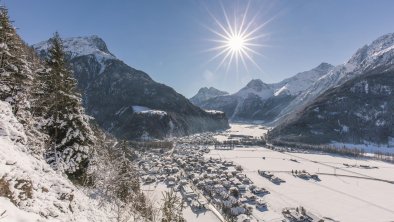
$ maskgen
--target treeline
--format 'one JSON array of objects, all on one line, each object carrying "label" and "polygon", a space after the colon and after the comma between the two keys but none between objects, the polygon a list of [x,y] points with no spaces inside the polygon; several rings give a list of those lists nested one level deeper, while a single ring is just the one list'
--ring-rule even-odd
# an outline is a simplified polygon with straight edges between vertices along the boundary
[{"label": "treeline", "polygon": [[277,140],[270,140],[270,143],[275,146],[283,147],[287,147],[297,149],[311,150],[314,151],[332,153],[343,155],[345,156],[358,157],[364,156],[365,152],[361,149],[347,149],[335,147],[327,145],[313,145],[294,142],[290,142]]},{"label": "treeline", "polygon": [[[310,150],[319,152],[323,152],[336,154],[353,157],[366,157],[384,161],[389,162],[394,162],[394,154],[390,153],[376,152],[374,152],[372,157],[370,156],[365,155],[365,151],[362,149],[342,147],[342,148],[321,144],[323,145],[314,145],[294,142],[290,142],[278,140],[270,140],[269,142],[274,146],[283,147],[287,147],[297,149],[306,150]],[[273,147],[269,147],[273,149],[275,148]]]},{"label": "treeline", "polygon": [[146,150],[153,149],[169,149],[173,148],[173,142],[169,141],[146,141],[142,142],[136,141],[129,141],[128,144],[132,147],[139,150],[142,149]]}]

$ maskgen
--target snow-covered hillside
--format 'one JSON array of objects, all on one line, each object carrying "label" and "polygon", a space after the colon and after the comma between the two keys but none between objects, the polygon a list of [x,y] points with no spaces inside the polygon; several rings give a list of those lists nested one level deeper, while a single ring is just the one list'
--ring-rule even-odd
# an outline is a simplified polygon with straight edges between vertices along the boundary
[{"label": "snow-covered hillside", "polygon": [[326,63],[321,63],[320,65],[308,71],[297,73],[297,74],[278,83],[272,85],[275,89],[275,94],[278,95],[284,92],[285,91],[289,94],[293,95],[297,95],[299,94],[308,88],[316,81],[324,75],[326,74],[334,68],[334,66],[330,64]]},{"label": "snow-covered hillside", "polygon": [[27,140],[22,126],[15,117],[12,112],[11,107],[7,102],[0,101],[0,194],[0,213],[4,213],[0,218],[0,220],[9,221],[111,221],[112,214],[105,205],[99,207],[99,203],[95,200],[89,197],[62,175],[56,172],[47,164],[43,158],[33,156],[29,151],[29,146],[24,144]]}]

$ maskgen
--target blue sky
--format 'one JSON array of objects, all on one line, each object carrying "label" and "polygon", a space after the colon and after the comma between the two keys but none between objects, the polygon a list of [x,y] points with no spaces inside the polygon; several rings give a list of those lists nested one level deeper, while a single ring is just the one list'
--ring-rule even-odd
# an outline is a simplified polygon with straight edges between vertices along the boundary
[{"label": "blue sky", "polygon": [[[255,27],[271,19],[273,20],[257,32],[268,36],[253,41],[258,44],[269,45],[265,47],[252,47],[262,55],[252,55],[260,69],[250,62],[247,63],[247,70],[241,65],[238,70],[232,64],[228,70],[224,67],[218,68],[221,58],[211,61],[216,52],[206,50],[219,45],[209,40],[218,37],[207,28],[219,29],[208,12],[210,12],[222,22],[225,22],[220,2],[212,0],[199,1],[187,0],[119,0],[115,1],[103,0],[63,0],[1,0],[9,9],[10,14],[19,33],[25,41],[31,44],[46,40],[57,30],[64,37],[80,36],[96,34],[105,40],[110,51],[132,67],[145,71],[156,81],[167,84],[187,97],[193,96],[200,87],[211,86],[231,92],[237,91],[253,78],[259,78],[268,83],[277,82],[298,72],[309,70],[324,61],[335,65],[345,62],[357,49],[384,34],[394,32],[394,1],[386,0],[306,0],[302,1],[286,0],[271,1],[265,0],[251,1],[247,19],[257,16],[251,27]],[[238,1],[222,0],[222,4],[232,19],[240,19],[248,1]]]}]

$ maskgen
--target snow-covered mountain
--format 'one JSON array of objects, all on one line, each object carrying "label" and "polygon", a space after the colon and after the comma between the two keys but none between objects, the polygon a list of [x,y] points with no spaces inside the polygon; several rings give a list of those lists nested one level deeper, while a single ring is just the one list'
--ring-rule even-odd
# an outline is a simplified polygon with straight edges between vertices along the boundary
[{"label": "snow-covered mountain", "polygon": [[234,94],[233,95],[240,99],[245,99],[252,95],[256,96],[263,100],[273,96],[274,90],[271,86],[265,83],[259,79],[253,79],[243,88]]},{"label": "snow-covered mountain", "polygon": [[357,51],[346,63],[339,65],[332,69],[326,74],[322,76],[309,87],[298,95],[286,108],[282,110],[277,121],[279,122],[283,121],[285,116],[290,115],[299,111],[328,89],[338,86],[343,83],[364,73],[375,69],[388,70],[393,69],[394,59],[394,33],[381,36],[370,44],[364,46]]},{"label": "snow-covered mountain", "polygon": [[299,73],[278,83],[274,84],[272,84],[275,89],[275,95],[277,95],[285,93],[295,96],[297,96],[308,88],[315,82],[325,74],[332,70],[334,67],[333,65],[326,63],[321,63],[320,65],[315,68],[311,70]]},{"label": "snow-covered mountain", "polygon": [[230,95],[219,96],[205,100],[201,100],[195,104],[205,109],[214,109],[223,111],[229,117],[233,120],[252,121],[270,122],[276,119],[277,115],[296,97],[322,76],[328,73],[334,66],[327,63],[321,63],[320,65],[313,69],[304,72],[298,73],[292,77],[284,80],[278,83],[268,84],[258,79],[251,80],[246,86],[235,93]]},{"label": "snow-covered mountain", "polygon": [[198,104],[203,101],[205,101],[212,98],[225,95],[227,95],[230,93],[223,91],[219,90],[213,87],[204,87],[200,89],[199,89],[198,93],[189,100],[194,104]]},{"label": "snow-covered mountain", "polygon": [[271,139],[292,142],[297,142],[317,144],[329,144],[333,143],[350,144],[372,144],[387,147],[394,138],[394,132],[393,128],[394,122],[393,114],[394,110],[394,71],[382,71],[378,69],[366,72],[336,87],[331,88],[318,97],[314,101],[292,118],[281,124],[273,129],[270,134]]},{"label": "snow-covered mountain", "polygon": [[273,138],[295,142],[324,143],[338,142],[364,144],[374,143],[387,145],[394,136],[392,129],[393,123],[393,105],[394,72],[394,34],[387,34],[360,49],[344,64],[338,66],[320,78],[309,88],[296,97],[280,114],[287,116],[281,118],[277,127],[270,133]]},{"label": "snow-covered mountain", "polygon": [[[97,36],[66,38],[63,42],[64,48],[78,82],[79,87],[83,95],[84,106],[89,115],[93,116],[101,127],[121,138],[134,139],[150,137],[159,138],[167,136],[183,135],[196,132],[228,128],[227,118],[223,115],[209,113],[195,106],[187,99],[168,86],[156,82],[147,74],[142,71],[132,68],[114,56],[108,49],[104,41]],[[40,56],[46,57],[49,45],[48,41],[44,41],[33,46]],[[137,106],[145,107],[149,109],[163,112],[151,112],[149,116],[144,112],[135,112],[133,108]],[[150,115],[164,112],[168,115]]]}]

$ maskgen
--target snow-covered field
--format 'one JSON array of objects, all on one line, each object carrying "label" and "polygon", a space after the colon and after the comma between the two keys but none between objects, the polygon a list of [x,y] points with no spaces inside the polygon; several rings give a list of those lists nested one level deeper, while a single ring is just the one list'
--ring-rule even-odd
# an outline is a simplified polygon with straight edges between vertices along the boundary
[{"label": "snow-covered field", "polygon": [[[246,148],[237,148],[233,150],[213,150],[205,156],[234,161],[243,167],[245,173],[256,185],[268,189],[271,193],[264,197],[268,204],[268,211],[262,212],[255,210],[254,215],[259,219],[266,221],[276,221],[282,219],[282,208],[302,206],[318,216],[330,218],[339,221],[355,221],[359,222],[382,221],[394,221],[394,184],[382,180],[394,181],[394,165],[387,163],[368,159],[352,158],[335,155],[331,155],[300,153],[283,153],[260,147],[250,147]],[[232,126],[229,131],[215,137],[219,139],[225,138],[231,133],[255,136],[265,132],[257,125],[249,125],[237,124]],[[292,175],[291,170],[305,170],[310,173],[317,173],[322,181],[305,180]],[[287,181],[279,185],[274,184],[258,174],[257,170],[271,171],[275,175]]]},{"label": "snow-covered field", "polygon": [[[348,177],[346,176],[368,177],[389,180],[394,180],[394,165],[388,164],[382,162],[352,159],[327,155],[281,153],[263,148],[240,148],[232,151],[212,150],[207,156],[218,157],[225,159],[231,160],[243,166],[246,174],[257,185],[267,189],[272,193],[265,197],[269,207],[269,211],[261,214],[262,218],[268,219],[272,218],[272,211],[280,215],[281,211],[284,207],[290,207],[303,206],[307,209],[320,216],[324,216],[343,221],[389,221],[394,219],[394,198],[386,198],[394,196],[394,185],[387,182],[377,181],[368,179]],[[323,175],[319,175],[321,181],[317,182],[310,180],[305,180],[292,176],[291,170],[305,170],[311,173],[322,173],[344,175],[348,176]],[[272,172],[277,176],[287,181],[280,185],[276,185],[257,174],[257,170],[267,170]],[[350,168],[344,166],[343,163],[362,165],[378,166],[378,169],[372,169]],[[289,159],[294,159],[299,162],[294,162]],[[264,214],[269,214],[269,218]],[[266,157],[264,161],[262,157]]]},{"label": "snow-covered field", "polygon": [[220,141],[228,140],[230,136],[230,135],[237,136],[243,136],[247,135],[248,136],[252,136],[256,138],[258,138],[262,136],[267,132],[266,128],[260,125],[249,124],[233,123],[231,124],[230,125],[230,129],[229,129],[224,132],[214,136],[214,138]]},{"label": "snow-covered field", "polygon": [[[394,165],[387,163],[373,160],[349,158],[336,155],[330,155],[299,153],[283,153],[260,147],[250,147],[248,148],[237,148],[233,150],[213,150],[205,157],[214,157],[233,161],[242,166],[246,175],[258,186],[264,187],[272,193],[264,197],[268,204],[268,211],[262,212],[255,210],[254,215],[258,218],[267,221],[280,221],[282,208],[293,207],[301,206],[318,216],[330,218],[339,221],[351,222],[394,221],[394,184],[382,180],[394,181]],[[292,175],[291,170],[305,170],[310,173],[317,173],[321,181],[305,180]],[[274,184],[258,174],[257,170],[271,171],[275,175],[287,181],[279,185]],[[247,136],[249,132],[256,136],[256,131],[250,128],[237,125],[230,130],[236,128],[239,133]],[[257,125],[254,129],[258,129]]]}]

